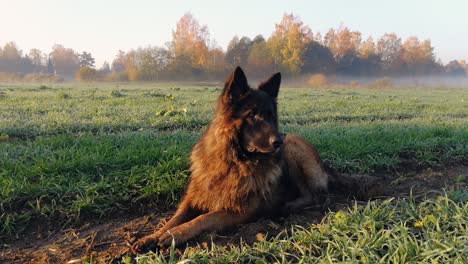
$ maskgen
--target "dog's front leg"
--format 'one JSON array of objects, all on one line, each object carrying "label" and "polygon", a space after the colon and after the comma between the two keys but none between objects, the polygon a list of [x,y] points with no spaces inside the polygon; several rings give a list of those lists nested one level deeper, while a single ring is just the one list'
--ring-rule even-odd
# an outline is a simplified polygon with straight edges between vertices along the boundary
[{"label": "dog's front leg", "polygon": [[183,201],[179,206],[176,212],[172,218],[167,222],[158,230],[154,233],[148,235],[140,239],[133,245],[131,250],[135,254],[138,252],[142,252],[151,249],[157,245],[160,240],[160,237],[167,231],[174,227],[189,221],[193,219],[196,215],[194,211],[187,202]]},{"label": "dog's front leg", "polygon": [[167,247],[171,245],[173,238],[177,246],[196,236],[203,232],[208,231],[212,231],[221,230],[227,227],[233,226],[244,222],[252,215],[248,213],[242,214],[231,213],[224,211],[216,211],[203,214],[188,222],[181,225],[175,227],[169,230],[159,238],[159,246]]}]

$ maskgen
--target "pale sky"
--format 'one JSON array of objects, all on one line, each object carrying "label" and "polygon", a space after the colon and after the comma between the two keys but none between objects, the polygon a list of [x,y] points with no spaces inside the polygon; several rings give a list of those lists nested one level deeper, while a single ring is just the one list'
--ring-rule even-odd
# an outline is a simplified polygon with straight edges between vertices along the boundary
[{"label": "pale sky", "polygon": [[323,0],[251,1],[193,0],[180,1],[138,0],[127,1],[117,0],[0,0],[0,45],[13,40],[26,53],[33,47],[49,53],[53,44],[61,44],[78,52],[86,51],[91,52],[96,59],[96,66],[100,67],[105,60],[111,62],[119,50],[126,50],[151,45],[162,45],[171,40],[171,34],[175,27],[177,20],[187,12],[191,12],[200,23],[208,26],[211,38],[225,49],[227,44],[234,35],[253,37],[260,33],[267,37],[274,31],[274,24],[279,22],[284,12],[292,12],[300,17],[314,32],[326,33],[330,27],[336,28],[342,25],[361,32],[364,40],[370,35],[376,39],[388,32],[394,32],[404,40],[409,36],[414,35],[422,39],[430,38],[435,49],[436,56],[445,63],[454,59],[468,59],[468,0],[388,0],[384,1],[372,0]]}]

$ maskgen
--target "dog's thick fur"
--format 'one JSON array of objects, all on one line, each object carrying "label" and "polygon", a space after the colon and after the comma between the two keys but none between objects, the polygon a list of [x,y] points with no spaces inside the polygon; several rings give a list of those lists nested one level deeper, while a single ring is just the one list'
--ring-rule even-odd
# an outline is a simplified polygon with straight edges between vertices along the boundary
[{"label": "dog's thick fur", "polygon": [[227,80],[223,91],[218,100],[215,118],[193,149],[190,157],[191,165],[191,176],[184,196],[174,216],[158,231],[139,240],[134,247],[134,251],[158,244],[163,247],[170,245],[174,238],[176,244],[181,244],[203,232],[224,229],[247,221],[256,215],[271,212],[297,209],[317,202],[317,195],[328,190],[329,175],[324,168],[317,152],[307,141],[296,135],[280,135],[278,131],[277,108],[276,102],[282,76],[277,73],[254,89],[249,87],[245,76],[241,68],[237,67]]}]

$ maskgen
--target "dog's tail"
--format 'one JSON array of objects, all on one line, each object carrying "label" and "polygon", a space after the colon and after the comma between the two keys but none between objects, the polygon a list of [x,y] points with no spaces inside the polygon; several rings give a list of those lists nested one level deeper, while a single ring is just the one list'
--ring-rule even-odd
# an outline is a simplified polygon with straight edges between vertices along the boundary
[{"label": "dog's tail", "polygon": [[338,173],[335,170],[328,166],[324,165],[325,170],[329,176],[329,184],[328,188],[330,193],[334,193],[353,197],[359,200],[368,200],[376,197],[385,195],[383,180],[375,176],[365,175],[353,175]]}]

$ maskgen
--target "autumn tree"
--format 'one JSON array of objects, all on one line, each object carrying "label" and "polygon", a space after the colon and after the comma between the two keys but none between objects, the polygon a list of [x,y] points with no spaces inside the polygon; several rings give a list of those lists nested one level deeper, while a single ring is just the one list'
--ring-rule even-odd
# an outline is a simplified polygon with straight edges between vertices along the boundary
[{"label": "autumn tree", "polygon": [[335,50],[337,49],[336,46],[337,38],[335,29],[331,28],[330,28],[328,32],[327,32],[323,38],[323,44],[331,50]]},{"label": "autumn tree", "polygon": [[210,46],[208,53],[208,58],[207,63],[206,72],[209,77],[217,79],[222,78],[227,74],[228,70],[225,61],[225,54],[221,47],[217,46],[216,43],[212,43]]},{"label": "autumn tree", "polygon": [[325,46],[316,41],[309,42],[304,48],[303,55],[303,62],[302,73],[332,73],[335,69],[335,63],[333,55],[328,47]]},{"label": "autumn tree", "polygon": [[247,69],[250,74],[255,77],[260,77],[271,74],[275,69],[274,61],[272,57],[272,53],[269,47],[263,38],[259,38],[254,39],[253,44],[249,51],[247,62]]},{"label": "autumn tree", "polygon": [[118,74],[123,72],[125,71],[125,67],[126,57],[125,52],[121,50],[119,50],[115,58],[112,63],[112,71],[114,74]]},{"label": "autumn tree", "polygon": [[313,36],[310,28],[301,21],[300,18],[292,14],[284,14],[280,23],[275,25],[275,30],[270,38],[269,37],[268,43],[275,64],[279,66],[282,71],[294,75],[299,74],[303,65],[302,55],[306,44],[312,41]]},{"label": "autumn tree", "polygon": [[366,40],[366,41],[362,42],[358,50],[359,66],[358,71],[359,75],[369,76],[376,75],[380,72],[380,57],[377,53],[375,42],[370,35]]},{"label": "autumn tree", "polygon": [[[468,74],[468,63],[464,60],[459,60],[459,62],[460,66],[464,69],[466,74]],[[441,64],[437,63],[435,63],[438,65],[443,65],[440,63]]]},{"label": "autumn tree", "polygon": [[25,71],[22,69],[23,60],[23,56],[22,52],[17,46],[14,42],[8,42],[3,47],[0,59],[0,71],[7,72],[12,72],[16,73],[23,72]]},{"label": "autumn tree", "polygon": [[97,73],[96,69],[87,66],[83,66],[78,69],[75,75],[75,79],[78,81],[92,81],[97,79]]},{"label": "autumn tree", "polygon": [[394,33],[387,33],[378,40],[377,47],[377,52],[381,59],[381,65],[383,70],[392,73],[398,73],[401,69],[401,59],[402,46],[401,39]]},{"label": "autumn tree", "polygon": [[62,45],[54,45],[50,54],[51,59],[55,68],[56,73],[60,75],[69,77],[73,76],[79,67],[79,57],[72,48],[66,48]]},{"label": "autumn tree", "polygon": [[9,42],[4,45],[2,53],[2,59],[10,61],[18,61],[21,59],[22,55],[22,51],[17,47],[16,43],[12,42]]},{"label": "autumn tree", "polygon": [[429,40],[425,40],[421,43],[418,38],[414,36],[410,36],[402,45],[401,57],[402,65],[403,63],[405,73],[416,74],[427,74],[431,73],[434,69],[435,59],[433,52],[433,48]]},{"label": "autumn tree", "polygon": [[266,41],[267,40],[263,37],[264,36],[260,34],[256,36],[255,36],[253,40],[252,41],[252,45],[260,43],[265,43]]},{"label": "autumn tree", "polygon": [[445,66],[445,70],[448,75],[453,76],[466,76],[467,74],[463,65],[460,61],[456,60],[452,60]]},{"label": "autumn tree", "polygon": [[34,68],[33,72],[38,72],[45,71],[46,57],[46,56],[41,50],[33,48],[34,49],[31,49],[29,53],[29,57],[32,63]]},{"label": "autumn tree", "polygon": [[173,53],[170,53],[170,62],[167,68],[169,78],[179,80],[183,80],[192,79],[194,74],[194,68],[192,67],[191,58],[189,55],[185,54],[181,54],[176,57],[175,57]]},{"label": "autumn tree", "polygon": [[240,40],[238,36],[236,34],[229,42],[227,48],[225,57],[225,61],[230,67],[238,65],[241,66],[237,63],[241,60],[237,59],[240,57],[234,52],[235,47]]},{"label": "autumn tree", "polygon": [[138,64],[137,65],[138,61],[137,54],[134,50],[132,50],[127,53],[127,56],[125,64],[125,72],[127,75],[127,79],[130,81],[135,81],[139,79]]},{"label": "autumn tree", "polygon": [[47,60],[47,73],[51,75],[55,75],[56,73],[55,68],[52,61],[50,57]]},{"label": "autumn tree", "polygon": [[[209,31],[206,25],[200,25],[198,21],[193,17],[191,13],[186,13],[177,23],[175,32],[173,30],[173,38],[170,46],[173,62],[177,67],[173,67],[174,70],[178,70],[180,66],[184,66],[189,64],[192,69],[192,72],[199,72],[206,67],[208,58]],[[187,68],[181,72],[187,74]],[[177,75],[180,72],[176,72]]]},{"label": "autumn tree", "polygon": [[98,77],[98,72],[95,68],[95,60],[89,52],[83,51],[82,53],[77,55],[78,56],[79,64],[79,68],[76,73],[75,75],[75,79],[79,81],[89,81],[96,80]]},{"label": "autumn tree", "polygon": [[351,31],[347,27],[336,29],[330,29],[325,36],[323,42],[330,50],[332,53],[336,63],[336,70],[340,73],[348,74],[357,72],[360,66],[359,53],[359,48],[361,44],[361,33],[357,31]]},{"label": "autumn tree", "polygon": [[376,49],[376,47],[372,37],[370,36],[365,40],[367,41],[362,42],[359,48],[358,53],[360,58],[364,60],[368,58],[377,54]]},{"label": "autumn tree", "polygon": [[134,50],[130,50],[130,51],[126,53],[124,63],[125,70],[124,73],[125,78],[129,81],[134,81],[139,80],[139,73],[137,63],[137,52]]},{"label": "autumn tree", "polygon": [[95,60],[89,52],[83,51],[82,53],[78,55],[79,61],[79,63],[80,67],[84,67],[95,68]]},{"label": "autumn tree", "polygon": [[99,69],[99,74],[104,76],[109,74],[111,73],[111,69],[109,63],[106,61],[105,60],[103,64]]},{"label": "autumn tree", "polygon": [[229,43],[227,49],[225,58],[225,62],[232,68],[237,66],[246,67],[248,62],[249,51],[253,44],[252,40],[245,36],[239,39],[236,35]]},{"label": "autumn tree", "polygon": [[343,59],[347,55],[351,54],[353,55],[357,55],[358,51],[361,41],[361,33],[356,31],[351,31],[346,27],[336,30],[330,29],[328,33],[326,34],[325,39],[325,45],[330,49],[333,54],[336,61],[338,62]]},{"label": "autumn tree", "polygon": [[165,73],[167,67],[169,63],[169,53],[167,49],[159,47],[151,47],[140,48],[136,51],[137,65],[140,80],[160,80]]},{"label": "autumn tree", "polygon": [[135,50],[131,50],[127,53],[123,51],[119,50],[117,55],[112,64],[112,70],[111,79],[115,80],[126,81],[133,81],[138,80],[138,74],[136,54]]}]

